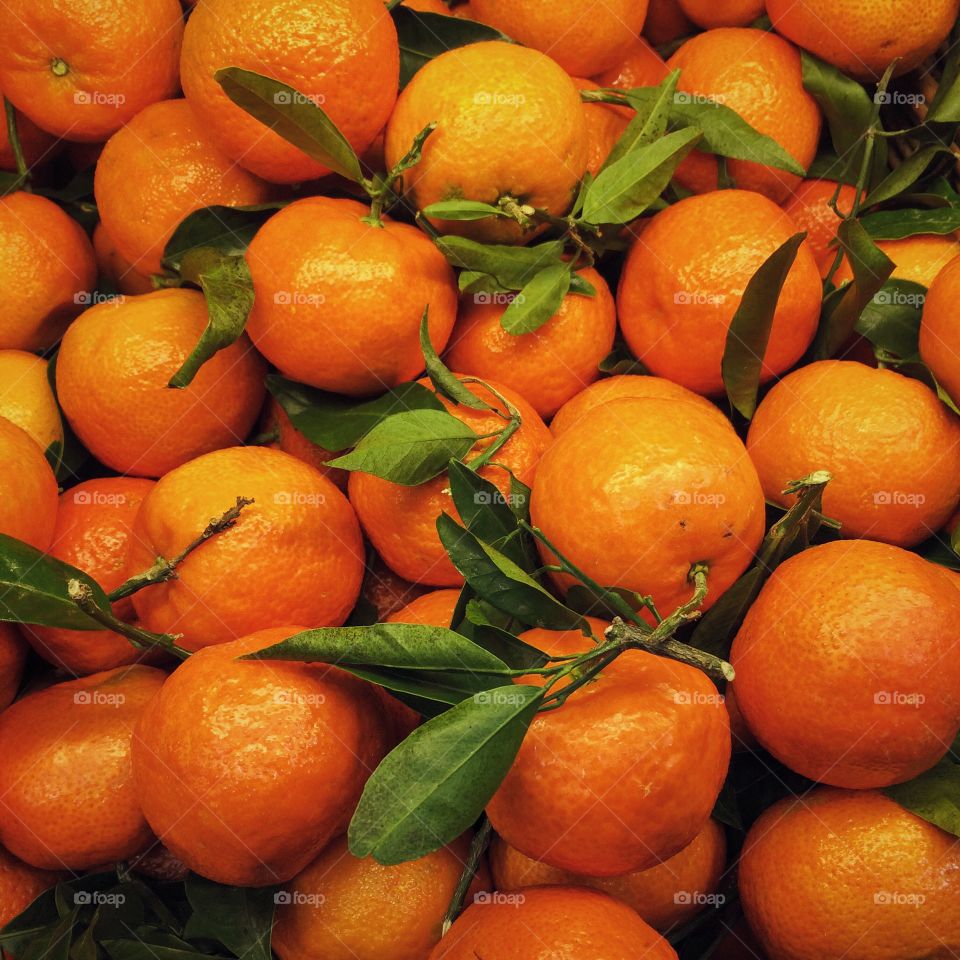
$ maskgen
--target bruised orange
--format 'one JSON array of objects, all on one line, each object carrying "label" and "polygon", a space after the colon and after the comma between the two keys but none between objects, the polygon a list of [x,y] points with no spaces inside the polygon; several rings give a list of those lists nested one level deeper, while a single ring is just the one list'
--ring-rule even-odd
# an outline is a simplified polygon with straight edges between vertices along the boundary
[{"label": "bruised orange", "polygon": [[797,229],[807,233],[807,242],[816,260],[821,276],[826,276],[836,257],[838,246],[831,244],[836,238],[841,219],[830,205],[835,195],[838,210],[845,215],[851,212],[856,192],[855,188],[848,184],[839,184],[834,181],[811,179],[803,181],[783,204],[783,209],[793,220]]},{"label": "bruised orange", "polygon": [[0,417],[0,533],[24,541],[37,549],[44,550],[49,546],[53,534],[57,511],[57,480],[41,449],[26,432],[4,417]]},{"label": "bruised orange", "polygon": [[956,298],[960,292],[960,255],[944,266],[930,285],[924,301],[919,341],[920,354],[940,384],[953,399],[960,397],[960,339],[954,322]]},{"label": "bruised orange", "polygon": [[19,426],[46,452],[53,444],[62,444],[64,438],[62,421],[56,399],[51,386],[47,361],[31,353],[17,350],[0,350],[0,415]]},{"label": "bruised orange", "polygon": [[440,627],[449,627],[461,592],[455,589],[444,589],[431,591],[421,595],[387,617],[387,622],[421,624]]},{"label": "bruised orange", "polygon": [[0,622],[0,712],[13,702],[20,685],[28,648],[16,626],[8,623]]}]

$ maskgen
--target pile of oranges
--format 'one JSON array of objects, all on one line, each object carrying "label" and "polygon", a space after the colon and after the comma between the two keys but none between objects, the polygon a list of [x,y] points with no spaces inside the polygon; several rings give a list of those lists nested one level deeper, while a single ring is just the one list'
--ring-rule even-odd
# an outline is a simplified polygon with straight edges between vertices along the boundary
[{"label": "pile of oranges", "polygon": [[231,957],[289,960],[906,960],[960,957],[960,321],[958,0],[729,0],[12,0],[0,6],[0,686],[0,956]]}]

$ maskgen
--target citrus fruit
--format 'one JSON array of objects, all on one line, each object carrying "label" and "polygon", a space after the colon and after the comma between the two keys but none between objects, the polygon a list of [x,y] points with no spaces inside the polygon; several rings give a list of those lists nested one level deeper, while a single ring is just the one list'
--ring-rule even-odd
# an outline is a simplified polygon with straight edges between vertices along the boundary
[{"label": "citrus fruit", "polygon": [[6,709],[13,701],[19,689],[28,647],[15,625],[0,622],[0,711]]},{"label": "citrus fruit", "polygon": [[912,547],[944,526],[960,499],[960,422],[925,384],[889,370],[876,370],[854,361],[826,360],[800,368],[775,385],[759,405],[747,436],[747,448],[759,474],[767,499],[787,507],[794,497],[783,492],[789,483],[822,469],[833,475],[823,494],[824,514],[842,523],[841,536],[864,537]]},{"label": "citrus fruit", "polygon": [[10,852],[31,865],[46,869],[84,870],[132,856],[147,846],[152,838],[134,792],[130,747],[133,727],[164,681],[164,672],[138,664],[51,686],[20,699],[0,715],[0,746],[4,760],[0,773],[0,841]]},{"label": "citrus fruit", "polygon": [[678,0],[649,0],[648,11],[643,28],[644,37],[652,44],[659,46],[695,32],[695,28],[681,8]]},{"label": "citrus fruit", "polygon": [[[706,31],[685,42],[668,61],[668,68],[682,70],[677,90],[696,98],[707,98],[733,110],[755,129],[776,141],[802,168],[807,169],[816,155],[822,117],[816,102],[803,86],[800,55],[792,45],[775,34],[755,29],[724,27]],[[749,161],[732,159],[727,162],[728,173],[739,188],[761,192],[779,204],[801,183],[797,174]],[[675,175],[677,182],[697,194],[717,189],[717,161],[714,155],[695,151],[682,162]]]},{"label": "citrus fruit", "polygon": [[960,856],[955,837],[904,809],[879,792],[820,788],[798,800],[786,799],[767,810],[749,831],[739,869],[740,892],[747,919],[771,960],[833,960],[841,956],[849,960],[908,960],[919,957],[948,957],[960,944]]},{"label": "citrus fruit", "polygon": [[358,598],[363,572],[363,547],[356,516],[341,491],[317,470],[280,451],[259,447],[236,447],[201,456],[163,476],[144,501],[137,516],[125,569],[129,575],[148,569],[160,556],[172,560],[200,535],[212,518],[221,517],[241,496],[252,500],[231,528],[221,532],[183,560],[174,579],[147,587],[133,595],[134,609],[147,630],[184,634],[180,644],[193,650],[287,622],[300,622],[309,627],[342,625]]},{"label": "citrus fruit", "polygon": [[[450,492],[446,472],[418,486],[403,486],[366,473],[353,472],[348,483],[349,496],[367,536],[388,566],[406,580],[437,586],[456,586],[464,582],[440,542],[435,523],[442,512],[458,517]],[[498,452],[494,463],[481,468],[480,475],[496,484],[505,498],[510,496],[510,469],[523,484],[531,485],[540,457],[552,441],[549,430],[529,403],[510,389],[488,381],[520,414],[522,425]],[[492,410],[476,410],[442,400],[446,409],[480,435],[503,429],[506,421]],[[469,390],[505,415],[507,408],[485,387],[468,383]],[[466,459],[476,456],[494,440],[489,438],[479,441]]]},{"label": "citrus fruit", "polygon": [[[723,393],[721,364],[729,328],[747,283],[764,261],[797,231],[793,223],[774,203],[757,193],[741,190],[722,190],[684,199],[656,214],[630,248],[619,283],[617,302],[621,329],[632,351],[653,373],[675,381],[701,394]],[[802,243],[788,274],[777,303],[760,379],[768,380],[790,368],[802,355],[814,336],[820,316],[821,282],[812,251]]]},{"label": "citrus fruit", "polygon": [[659,85],[669,73],[666,63],[654,49],[642,38],[636,38],[620,60],[594,78],[601,87],[613,87],[624,89]]},{"label": "citrus fruit", "polygon": [[[586,121],[586,134],[588,145],[588,153],[587,170],[591,175],[596,176],[608,157],[615,144],[629,123],[630,114],[627,108],[602,102],[584,103],[583,108]],[[574,77],[574,82],[579,90],[597,90],[600,85],[590,80]]]},{"label": "citrus fruit", "polygon": [[678,4],[685,15],[695,24],[704,29],[723,27],[745,27],[762,16],[764,9],[764,0],[727,0],[722,4],[711,3],[706,0],[678,0]]},{"label": "citrus fruit", "polygon": [[121,257],[143,274],[161,273],[163,251],[175,229],[190,212],[212,205],[237,206],[261,204],[270,198],[269,185],[237,165],[212,144],[204,128],[185,99],[157,101],[143,109],[107,141],[96,167],[94,187],[98,212]]},{"label": "citrus fruit", "polygon": [[[87,573],[108,593],[116,589],[125,580],[125,561],[136,515],[144,498],[155,484],[147,479],[117,477],[85,481],[65,491],[61,496],[49,554]],[[30,626],[25,632],[35,650],[49,662],[79,676],[110,669],[139,660],[144,654],[123,637],[109,630],[80,631],[54,627]],[[113,609],[118,619],[134,620],[132,601],[128,598],[115,603]]]},{"label": "citrus fruit", "polygon": [[339,456],[341,452],[329,451],[311,441],[295,427],[280,403],[270,397],[265,411],[263,428],[266,433],[274,432],[276,438],[271,446],[293,456],[307,464],[314,467],[339,487],[345,489],[348,475],[346,471],[326,465],[328,461]]},{"label": "citrus fruit", "polygon": [[603,893],[576,887],[557,886],[528,889],[518,893],[481,895],[459,918],[429,956],[429,960],[544,960],[554,957],[577,960],[676,960],[676,953],[666,941],[623,903]]},{"label": "citrus fruit", "polygon": [[119,252],[113,240],[107,232],[102,223],[98,223],[93,232],[93,247],[96,259],[100,288],[114,289],[117,293],[129,296],[152,292],[154,288],[150,278],[136,270]]},{"label": "citrus fruit", "polygon": [[[37,869],[17,859],[7,851],[0,847],[0,927],[4,926],[14,919],[45,891],[56,884],[59,878],[57,873]],[[3,953],[4,958],[10,954]]]},{"label": "citrus fruit", "polygon": [[678,853],[663,862],[647,869],[609,878],[594,878],[563,871],[526,857],[499,838],[494,838],[490,854],[492,875],[497,891],[507,892],[535,886],[554,885],[585,886],[600,890],[618,898],[637,912],[643,920],[656,929],[663,930],[687,921],[710,903],[726,862],[726,842],[723,828],[711,818],[692,841]]},{"label": "citrus fruit", "polygon": [[838,184],[834,181],[811,179],[803,181],[783,204],[783,209],[792,219],[797,229],[807,232],[807,243],[813,253],[822,276],[826,276],[835,260],[838,247],[830,244],[835,240],[841,219],[829,204],[837,193],[836,205],[840,212],[845,214],[851,211],[856,193],[855,187],[847,184]]},{"label": "citrus fruit", "polygon": [[421,624],[440,627],[449,627],[461,592],[455,589],[443,589],[428,592],[418,597],[385,618],[387,622]]},{"label": "citrus fruit", "polygon": [[41,449],[26,432],[0,415],[0,533],[24,541],[37,549],[44,550],[49,546],[53,534],[56,517],[58,488],[55,476]]},{"label": "citrus fruit", "polygon": [[[895,263],[890,279],[902,279],[929,287],[943,268],[960,254],[960,243],[955,236],[926,235],[922,234],[895,240],[880,240],[875,244]],[[853,279],[853,273],[845,257],[833,278],[835,286]]]},{"label": "citrus fruit", "polygon": [[427,591],[426,587],[412,583],[399,576],[387,566],[379,555],[372,549],[368,551],[367,566],[361,593],[361,603],[367,604],[376,615],[376,622],[384,622],[388,617],[402,608]]},{"label": "citrus fruit", "polygon": [[50,384],[47,362],[33,354],[18,350],[0,350],[0,415],[20,427],[45,451],[54,443],[63,444],[63,427],[56,399]]},{"label": "citrus fruit", "polygon": [[252,886],[287,882],[309,864],[331,839],[344,831],[367,777],[385,753],[384,716],[373,687],[325,664],[239,660],[301,631],[299,627],[281,627],[257,632],[230,643],[204,648],[174,670],[134,731],[133,762],[137,793],[150,826],[173,854],[202,876],[231,885]]},{"label": "citrus fruit", "polygon": [[396,101],[399,67],[399,48],[394,23],[380,0],[317,0],[306,6],[296,0],[249,0],[239,7],[230,0],[201,0],[191,14],[185,31],[180,73],[183,89],[204,131],[221,150],[248,170],[271,182],[290,183],[319,177],[329,170],[231,102],[214,76],[222,68],[237,67],[266,76],[292,87],[296,94],[279,94],[281,103],[319,105],[358,153],[363,151],[383,128]]},{"label": "citrus fruit", "polygon": [[958,355],[960,348],[953,318],[955,298],[960,289],[960,256],[945,265],[930,286],[924,302],[920,329],[919,346],[922,358],[933,373],[939,383],[952,398],[960,397],[960,361]]},{"label": "citrus fruit", "polygon": [[[651,597],[664,616],[691,599],[693,588],[689,579],[693,564],[708,565],[708,592],[703,608],[711,606],[747,567],[764,533],[764,501],[757,474],[739,438],[715,417],[692,404],[673,400],[625,398],[601,404],[562,433],[540,461],[530,503],[533,522],[564,557],[603,586],[623,587]],[[556,574],[556,583],[564,590],[572,582],[567,575]],[[541,548],[545,563],[555,563],[551,550]]]},{"label": "citrus fruit", "polygon": [[402,0],[402,5],[419,12],[433,13],[443,15],[450,15],[450,9],[443,0]]},{"label": "citrus fruit", "polygon": [[[407,151],[413,138],[431,121],[438,126],[425,142],[420,163],[402,176],[402,190],[419,209],[441,201],[464,199],[491,203],[507,196],[556,216],[566,213],[589,159],[585,113],[574,81],[551,59],[538,51],[499,41],[488,41],[452,49],[427,62],[401,93],[386,129],[385,158],[391,169]],[[487,241],[516,242],[524,237],[519,224],[503,218],[463,221],[430,219],[441,230]]]},{"label": "citrus fruit", "polygon": [[612,349],[616,328],[616,307],[605,280],[592,268],[581,268],[576,274],[595,289],[593,297],[571,291],[565,296],[559,310],[543,325],[529,333],[511,334],[500,323],[512,297],[482,292],[464,294],[445,358],[449,366],[482,378],[493,378],[523,395],[542,418],[549,418],[564,404],[600,376],[599,364]]},{"label": "citrus fruit", "polygon": [[117,471],[138,476],[158,477],[198,455],[242,441],[255,423],[263,398],[265,365],[244,335],[203,364],[190,384],[179,389],[167,385],[194,349],[206,327],[209,315],[201,292],[182,288],[160,290],[140,296],[107,300],[90,308],[72,323],[63,340],[56,366],[57,391],[62,408],[79,439],[101,462]]},{"label": "citrus fruit", "polygon": [[419,331],[424,310],[429,309],[430,340],[439,352],[446,344],[456,316],[457,290],[452,269],[430,239],[415,227],[385,219],[380,226],[364,221],[370,210],[358,201],[311,197],[292,204],[273,216],[258,232],[246,253],[257,297],[246,328],[257,348],[289,378],[330,391],[352,395],[379,394],[418,375],[425,366],[419,343]]},{"label": "citrus fruit", "polygon": [[82,310],[95,283],[96,269],[91,243],[79,224],[48,199],[20,191],[0,197],[0,296],[4,304],[3,316],[0,320],[0,349],[45,350],[57,341],[72,318]]},{"label": "citrus fruit", "polygon": [[[19,111],[15,111],[17,131],[26,166],[31,168],[53,158],[58,151],[56,138],[38,127]],[[9,139],[6,122],[0,122],[0,170],[16,171],[16,160]]]}]

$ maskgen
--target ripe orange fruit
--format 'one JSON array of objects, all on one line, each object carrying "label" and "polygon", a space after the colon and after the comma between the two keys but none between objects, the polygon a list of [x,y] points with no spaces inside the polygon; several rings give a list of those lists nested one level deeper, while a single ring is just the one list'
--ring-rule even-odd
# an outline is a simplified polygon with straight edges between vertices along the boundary
[{"label": "ripe orange fruit", "polygon": [[659,46],[695,32],[695,28],[681,8],[678,0],[649,0],[648,11],[643,28],[644,37],[652,44]]},{"label": "ripe orange fruit", "polygon": [[513,894],[494,893],[476,900],[459,918],[429,956],[429,960],[537,960],[555,957],[577,960],[676,960],[677,955],[669,943],[638,917],[628,906],[605,894],[577,887],[536,887]]},{"label": "ripe orange fruit", "polygon": [[48,363],[34,354],[18,350],[0,350],[0,415],[20,427],[45,451],[53,444],[63,442],[63,427],[58,406],[48,376]]},{"label": "ripe orange fruit", "polygon": [[[806,550],[777,568],[748,613],[731,649],[737,704],[760,743],[792,769],[815,780],[848,788],[873,788],[908,780],[934,765],[945,754],[960,727],[960,668],[949,655],[953,626],[960,617],[960,592],[940,569],[914,554],[886,544],[860,540],[836,541]],[[842,710],[825,710],[826,703],[842,704]]]},{"label": "ripe orange fruit", "polygon": [[44,350],[52,346],[61,335],[69,322],[81,310],[95,284],[96,270],[91,244],[80,225],[50,200],[20,191],[0,197],[0,297],[5,305],[0,322],[0,349]]},{"label": "ripe orange fruit", "polygon": [[608,68],[618,61],[624,47],[635,41],[643,25],[647,10],[647,0],[589,0],[581,4],[573,0],[553,0],[549,4],[539,0],[471,0],[471,7],[476,18],[495,27],[518,42],[546,53],[571,75],[590,76]]},{"label": "ripe orange fruit", "polygon": [[408,7],[416,11],[421,12],[434,13],[442,15],[450,15],[451,11],[447,4],[442,0],[402,0],[401,5]]},{"label": "ripe orange fruit", "polygon": [[[55,873],[36,869],[17,859],[7,851],[0,847],[0,927],[4,926],[20,914],[40,895],[58,882],[59,876]],[[6,958],[10,953],[2,953]]]},{"label": "ripe orange fruit", "polygon": [[[436,529],[436,521],[442,512],[458,517],[449,489],[446,472],[419,486],[402,486],[369,474],[352,472],[348,484],[349,496],[367,536],[388,566],[407,580],[438,586],[457,586],[464,581],[442,547]],[[520,413],[522,425],[498,452],[494,464],[481,468],[480,475],[496,484],[505,497],[509,496],[509,476],[505,467],[512,471],[523,484],[531,485],[540,457],[552,441],[549,431],[528,402],[510,389],[490,381],[490,386],[499,391]],[[491,411],[476,410],[444,401],[446,409],[480,435],[502,429],[506,421]],[[506,414],[504,406],[486,389],[476,384],[468,384],[470,391]],[[493,441],[486,439],[478,442],[467,459],[479,453]]]},{"label": "ripe orange fruit", "polygon": [[273,216],[258,232],[246,253],[257,297],[246,328],[257,348],[287,377],[330,391],[352,395],[379,394],[418,375],[425,366],[418,342],[422,313],[429,306],[431,341],[439,352],[445,347],[456,316],[457,290],[453,270],[431,240],[415,227],[385,219],[380,227],[363,221],[370,209],[357,201],[310,197],[293,204]]},{"label": "ripe orange fruit", "polygon": [[19,689],[28,647],[16,627],[12,624],[0,622],[0,711],[6,709],[13,701]]},{"label": "ripe orange fruit", "polygon": [[293,456],[316,469],[342,489],[346,488],[348,473],[341,469],[327,466],[327,461],[335,458],[343,452],[329,451],[311,441],[295,427],[283,408],[276,400],[270,397],[264,413],[263,424],[264,433],[274,432],[277,439],[269,445]]},{"label": "ripe orange fruit", "polygon": [[[668,61],[668,68],[682,70],[677,90],[696,97],[710,98],[735,111],[755,129],[775,140],[806,170],[814,158],[819,140],[821,117],[817,104],[803,86],[800,56],[794,47],[776,35],[762,30],[729,27],[709,30],[686,41]],[[728,160],[727,169],[737,187],[762,193],[779,203],[785,200],[800,184],[800,177],[787,171],[743,160]],[[717,163],[715,155],[696,152],[686,158],[676,172],[676,181],[697,194],[717,189]]]},{"label": "ripe orange fruit", "polygon": [[956,297],[960,290],[960,256],[945,265],[930,285],[924,302],[919,341],[920,352],[923,360],[929,367],[938,381],[952,398],[960,397],[960,361],[957,356],[960,346],[953,321]]},{"label": "ripe orange fruit", "polygon": [[612,349],[616,328],[616,310],[613,298],[603,277],[592,268],[581,268],[577,274],[596,289],[594,297],[569,292],[557,312],[542,326],[529,334],[513,335],[503,329],[500,322],[511,298],[489,293],[464,294],[446,356],[447,365],[482,378],[494,378],[524,395],[542,418],[549,418],[564,404],[600,376],[599,363]]},{"label": "ripe orange fruit", "polygon": [[[811,179],[803,181],[783,204],[783,209],[792,219],[797,229],[807,232],[807,242],[814,255],[822,277],[826,276],[836,256],[838,247],[830,244],[836,237],[840,219],[829,204],[835,193],[838,185],[835,181]],[[843,213],[850,213],[856,193],[855,187],[841,183],[836,207]],[[845,261],[838,273],[846,266]]]},{"label": "ripe orange fruit", "polygon": [[[748,281],[767,258],[797,230],[790,218],[771,201],[757,193],[741,190],[722,190],[684,199],[656,214],[630,248],[619,283],[617,302],[621,329],[632,351],[653,372],[703,394],[722,394],[721,364],[729,327]],[[790,368],[803,355],[816,330],[820,315],[821,283],[813,252],[803,243],[788,274],[777,305],[761,376],[766,381]]]},{"label": "ripe orange fruit", "polygon": [[[629,123],[631,113],[625,108],[610,104],[597,102],[583,104],[586,121],[588,149],[587,171],[595,176],[603,165],[615,144]],[[590,80],[574,78],[575,85],[581,90],[598,90],[600,85]]]},{"label": "ripe orange fruit", "polygon": [[622,89],[659,85],[669,72],[666,63],[647,41],[638,36],[620,60],[594,78],[601,87],[614,87]]},{"label": "ripe orange fruit", "polygon": [[[31,168],[53,158],[59,150],[56,138],[38,127],[18,110],[15,111],[17,131],[27,167]],[[5,119],[0,125],[0,170],[16,171],[16,161],[9,140]]]},{"label": "ripe orange fruit", "polygon": [[706,29],[721,27],[745,27],[762,16],[764,9],[764,0],[729,0],[721,4],[712,4],[707,0],[679,0],[679,5],[684,14],[699,27]]},{"label": "ripe orange fruit", "polygon": [[[896,240],[881,240],[876,244],[893,262],[895,266],[890,278],[907,280],[929,287],[943,268],[960,253],[960,242],[953,234],[945,236],[935,235],[918,235]],[[835,285],[852,280],[853,273],[845,257],[834,277]]]},{"label": "ripe orange fruit", "polygon": [[176,0],[74,0],[66,7],[58,0],[13,0],[0,8],[0,34],[8,40],[0,54],[0,86],[8,99],[40,127],[64,139],[93,142],[105,140],[145,106],[173,94],[177,87],[177,72],[183,29],[182,9]]},{"label": "ripe orange fruit", "polygon": [[201,876],[231,885],[258,886],[288,881],[308,865],[332,838],[344,831],[366,780],[386,751],[384,713],[373,687],[328,665],[275,661],[246,661],[237,658],[271,646],[300,631],[300,627],[281,627],[256,632],[237,641],[203,649],[176,668],[133,732],[133,762],[137,793],[150,826],[171,852]]},{"label": "ripe orange fruit", "polygon": [[[690,403],[650,398],[617,400],[599,405],[559,436],[540,462],[530,502],[533,522],[571,563],[604,586],[618,586],[652,597],[663,616],[691,598],[693,588],[688,578],[693,564],[708,564],[708,592],[703,608],[709,608],[747,567],[764,534],[764,501],[757,474],[738,436],[714,417]],[[556,582],[563,590],[572,582],[568,576],[556,575]],[[555,563],[549,551],[541,550],[546,563]]]},{"label": "ripe orange fruit", "polygon": [[26,432],[0,415],[0,533],[19,539],[41,550],[45,550],[50,544],[56,519],[58,486],[54,474],[41,449]]},{"label": "ripe orange fruit", "polygon": [[106,143],[96,167],[94,187],[98,212],[120,255],[144,275],[160,273],[163,250],[178,224],[191,212],[210,205],[242,206],[263,203],[270,198],[270,186],[240,167],[214,146],[186,99],[158,101],[142,110]]},{"label": "ripe orange fruit", "polygon": [[[49,551],[51,555],[87,573],[108,593],[118,587],[125,579],[125,561],[136,515],[144,498],[156,484],[146,479],[117,477],[84,481],[61,494],[53,537]],[[80,631],[52,627],[32,626],[24,629],[35,651],[51,663],[76,675],[84,675],[135,662],[144,655],[126,639],[110,630]],[[134,617],[132,601],[128,598],[114,604],[114,612],[120,619],[131,621]]]},{"label": "ripe orange fruit", "polygon": [[[443,200],[464,199],[494,203],[505,195],[558,216],[566,213],[588,161],[587,124],[577,85],[556,63],[540,52],[514,44],[491,40],[449,50],[426,63],[402,92],[386,129],[385,156],[389,169],[406,153],[415,135],[432,121],[438,126],[425,143],[420,162],[402,177],[403,192],[419,209]],[[431,219],[441,230],[487,241],[516,242],[524,237],[518,223],[497,217],[469,222]],[[578,43],[584,39],[583,32],[576,32]]]},{"label": "ripe orange fruit", "polygon": [[767,0],[767,13],[779,33],[858,80],[877,80],[893,60],[899,57],[894,76],[910,71],[933,53],[946,38],[957,18],[959,4],[954,0],[927,0],[919,4],[910,0],[875,0],[869,3],[828,0]]},{"label": "ripe orange fruit", "polygon": [[878,791],[855,792],[820,787],[800,800],[785,799],[766,811],[748,833],[739,870],[740,891],[747,919],[771,960],[864,960],[948,957],[960,941],[960,854],[954,837],[907,811]]},{"label": "ripe orange fruit", "polygon": [[152,838],[135,795],[130,755],[132,728],[164,681],[164,672],[138,664],[55,685],[21,699],[0,715],[0,746],[4,760],[0,773],[0,842],[15,855],[34,866],[46,869],[84,870],[130,857],[146,847]]},{"label": "ripe orange fruit", "polygon": [[322,108],[358,153],[366,149],[386,123],[396,100],[399,70],[399,48],[394,23],[380,0],[318,0],[306,7],[297,0],[249,0],[240,9],[230,0],[202,0],[191,14],[185,31],[180,73],[184,92],[204,130],[218,147],[245,168],[271,182],[291,183],[323,176],[328,170],[231,102],[213,76],[219,69],[234,66],[265,75],[291,86],[299,94]]},{"label": "ripe orange fruit", "polygon": [[726,861],[726,841],[723,829],[715,820],[709,819],[694,839],[677,854],[650,868],[616,877],[596,878],[570,873],[528,858],[499,838],[494,838],[490,855],[494,885],[498,891],[508,892],[536,886],[555,885],[585,886],[603,891],[621,900],[637,912],[643,920],[660,931],[688,921],[708,904],[722,874]]},{"label": "ripe orange fruit", "polygon": [[202,366],[189,387],[172,389],[167,383],[194,349],[208,322],[205,300],[199,291],[180,288],[160,290],[140,296],[109,300],[88,309],[68,328],[57,359],[56,378],[58,397],[69,422],[82,442],[101,462],[118,471],[139,476],[158,477],[198,455],[243,441],[254,424],[263,399],[265,365],[245,336],[216,354]]},{"label": "ripe orange fruit", "polygon": [[421,624],[440,627],[449,627],[461,592],[456,589],[443,589],[428,592],[416,598],[398,610],[386,617],[386,622]]},{"label": "ripe orange fruit", "polygon": [[105,229],[102,223],[98,223],[93,232],[93,247],[96,259],[100,287],[106,284],[120,294],[130,296],[152,292],[154,288],[150,278],[136,270],[118,251],[116,245]]},{"label": "ripe orange fruit", "polygon": [[147,569],[158,557],[173,558],[186,548],[212,520],[233,506],[238,496],[253,499],[233,527],[216,535],[179,565],[176,579],[144,588],[133,596],[133,605],[145,628],[157,632],[183,633],[182,645],[193,650],[297,619],[308,627],[340,625],[346,620],[358,597],[363,573],[363,547],[357,518],[343,494],[317,470],[284,453],[261,447],[237,447],[206,454],[164,475],[144,501],[137,516],[125,570],[128,575]]},{"label": "ripe orange fruit", "polygon": [[960,499],[960,423],[925,384],[889,370],[872,369],[858,362],[827,360],[799,368],[774,386],[759,405],[748,433],[747,446],[769,500],[787,507],[794,497],[783,493],[789,482],[823,469],[833,474],[823,496],[824,514],[842,522],[842,536],[863,537],[911,547],[943,527]]}]

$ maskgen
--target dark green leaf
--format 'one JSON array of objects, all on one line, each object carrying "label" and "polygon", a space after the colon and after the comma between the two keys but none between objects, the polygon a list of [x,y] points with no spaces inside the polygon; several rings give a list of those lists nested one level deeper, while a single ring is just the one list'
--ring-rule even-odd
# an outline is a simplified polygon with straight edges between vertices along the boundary
[{"label": "dark green leaf", "polygon": [[617,587],[605,587],[600,590],[596,590],[585,584],[575,583],[565,593],[565,602],[571,608],[582,614],[608,620],[618,616],[641,628],[645,625],[637,619],[636,612],[644,606],[642,598],[635,592]]},{"label": "dark green leaf", "polygon": [[960,123],[960,51],[954,41],[950,47],[950,51],[937,85],[937,91],[930,105],[925,119],[926,123]]},{"label": "dark green leaf", "polygon": [[490,217],[501,217],[508,216],[501,208],[479,201],[455,200],[442,201],[429,205],[423,209],[423,213],[429,217],[454,221],[468,221],[484,219]]},{"label": "dark green leaf", "polygon": [[474,394],[450,371],[439,357],[430,340],[428,318],[428,308],[425,308],[420,324],[420,345],[425,361],[426,372],[438,392],[457,404],[480,410],[489,409],[489,405]]},{"label": "dark green leaf", "polygon": [[765,580],[765,571],[756,565],[742,575],[718,600],[699,621],[689,642],[694,647],[724,658],[728,657],[732,641],[749,609],[756,599]]},{"label": "dark green leaf", "polygon": [[530,247],[484,244],[458,236],[440,236],[434,242],[453,267],[492,276],[504,289],[520,290],[531,280],[534,275],[548,266],[563,262],[564,245],[562,241],[548,241]]},{"label": "dark green leaf", "polygon": [[205,879],[191,873],[185,882],[185,892],[193,911],[184,929],[184,936],[191,939],[207,939],[218,943],[245,960],[271,960],[270,945],[274,911],[274,894],[271,888],[249,888],[225,886]]},{"label": "dark green leaf", "polygon": [[926,290],[922,285],[903,280],[888,280],[865,307],[856,324],[857,333],[869,340],[874,347],[904,360],[919,360],[919,329]]},{"label": "dark green leaf", "polygon": [[459,625],[458,630],[505,662],[511,669],[527,669],[545,666],[549,662],[546,654],[522,640],[499,624],[493,622],[489,612],[502,617],[502,613],[484,602],[475,599],[468,601],[466,619]]},{"label": "dark green leaf", "polygon": [[213,248],[224,256],[238,256],[244,253],[260,226],[281,207],[284,203],[271,203],[246,207],[208,206],[195,211],[182,220],[167,243],[164,251],[163,265],[172,271],[179,272],[184,255],[189,251],[200,248]]},{"label": "dark green leaf", "polygon": [[940,207],[932,209],[904,209],[883,211],[862,216],[862,226],[873,240],[899,239],[920,234],[930,234],[945,235],[960,229],[960,207]]},{"label": "dark green leaf", "polygon": [[712,817],[721,823],[741,832],[745,829],[740,813],[736,792],[731,782],[726,781],[713,808]]},{"label": "dark green leaf", "polygon": [[629,348],[623,343],[618,343],[607,357],[600,361],[598,367],[602,373],[610,375],[644,375],[649,373],[646,367],[636,358],[630,352]]},{"label": "dark green leaf", "polygon": [[537,273],[510,302],[500,319],[501,327],[512,335],[521,335],[533,332],[550,320],[560,309],[570,287],[572,275],[570,265],[565,262],[549,266]]},{"label": "dark green leaf", "polygon": [[640,147],[648,145],[665,134],[680,74],[680,70],[673,70],[657,88],[659,92],[657,97],[644,103],[642,110],[638,110],[616,142],[603,164],[603,168],[608,167]]},{"label": "dark green leaf", "polygon": [[918,180],[936,157],[943,155],[952,155],[950,149],[944,146],[934,145],[920,149],[905,160],[885,177],[866,197],[866,206],[878,205],[898,197]]},{"label": "dark green leaf", "polygon": [[141,938],[134,940],[114,940],[104,941],[101,945],[107,953],[111,960],[155,960],[200,960],[200,958],[222,957],[222,955],[213,955],[200,949],[172,947],[153,944],[146,944]]},{"label": "dark green leaf", "polygon": [[16,953],[17,960],[69,960],[70,950],[74,931],[79,915],[79,909],[74,907],[59,918],[57,922],[46,928],[33,934],[22,946],[17,946]]},{"label": "dark green leaf", "polygon": [[886,795],[909,811],[955,836],[960,836],[960,766],[947,757],[932,768],[911,781],[886,787],[882,790]]}]

